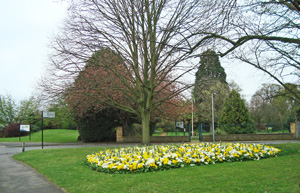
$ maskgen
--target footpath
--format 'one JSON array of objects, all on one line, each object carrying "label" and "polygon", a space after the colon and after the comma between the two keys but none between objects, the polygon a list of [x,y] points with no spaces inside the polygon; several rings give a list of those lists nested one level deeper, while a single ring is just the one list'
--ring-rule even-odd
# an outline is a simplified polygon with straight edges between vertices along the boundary
[{"label": "footpath", "polygon": [[[67,192],[62,189],[58,187],[46,178],[29,166],[12,158],[13,155],[20,153],[24,150],[24,151],[28,151],[38,149],[42,149],[42,143],[26,142],[24,147],[22,142],[0,142],[0,193],[60,193]],[[136,144],[128,144],[106,143],[55,143],[44,143],[43,146],[44,149],[59,148],[69,148],[92,147],[116,147],[134,145]]]},{"label": "footpath", "polygon": [[[41,143],[26,143],[24,148],[22,142],[16,143],[4,142],[0,142],[0,193],[62,193],[66,191],[58,187],[46,178],[40,174],[32,168],[25,164],[21,162],[14,160],[12,157],[14,154],[21,153],[23,148],[26,151],[37,149],[41,149],[42,147]],[[90,147],[114,147],[127,146],[140,145],[131,143],[130,144],[108,143],[66,143],[62,144],[56,143],[44,143],[44,149],[57,148],[67,148]],[[251,141],[243,142],[246,143],[256,143],[269,144],[292,143],[300,143],[300,140],[285,140],[283,141],[263,141],[257,142]]]}]

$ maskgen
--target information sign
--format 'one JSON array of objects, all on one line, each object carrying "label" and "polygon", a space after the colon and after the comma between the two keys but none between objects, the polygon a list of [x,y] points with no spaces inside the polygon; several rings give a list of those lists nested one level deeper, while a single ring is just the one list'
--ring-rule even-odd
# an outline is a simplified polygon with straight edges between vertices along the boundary
[{"label": "information sign", "polygon": [[43,118],[55,118],[55,112],[43,112]]},{"label": "information sign", "polygon": [[179,128],[184,129],[184,122],[176,122],[176,128]]},{"label": "information sign", "polygon": [[20,131],[23,132],[30,132],[30,125],[20,125]]}]

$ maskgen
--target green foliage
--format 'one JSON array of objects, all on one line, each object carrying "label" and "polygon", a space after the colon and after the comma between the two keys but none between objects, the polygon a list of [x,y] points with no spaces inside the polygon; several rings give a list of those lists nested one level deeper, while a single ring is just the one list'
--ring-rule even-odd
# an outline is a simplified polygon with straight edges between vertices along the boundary
[{"label": "green foliage", "polygon": [[40,118],[40,116],[38,112],[38,107],[39,103],[38,102],[34,97],[30,97],[29,99],[21,100],[19,106],[18,105],[17,118],[17,122],[22,123],[36,124]]},{"label": "green foliage", "polygon": [[1,96],[0,94],[0,129],[5,127],[12,123],[27,123],[31,125],[36,124],[40,118],[38,114],[38,103],[33,96],[28,99],[22,100],[19,105],[16,105],[16,104],[12,97],[8,95],[6,96]]},{"label": "green foliage", "polygon": [[214,94],[214,107],[215,121],[217,122],[222,112],[224,103],[229,92],[229,87],[226,81],[226,74],[224,69],[221,65],[218,56],[215,51],[211,50],[207,50],[207,51],[203,53],[200,57],[200,65],[196,74],[196,76],[194,92],[196,111],[199,117],[199,122],[206,123],[211,122],[212,102],[212,94]]},{"label": "green foliage", "polygon": [[224,69],[221,65],[219,60],[219,56],[217,54],[214,50],[208,50],[204,52],[203,52],[201,56],[200,57],[200,65],[196,74],[196,82],[201,81],[212,78],[216,79],[223,83],[227,83],[226,80],[226,74]]},{"label": "green foliage", "polygon": [[7,125],[16,121],[17,107],[14,100],[13,100],[11,96],[7,95],[8,96],[1,96],[0,94],[0,124],[4,124]]},{"label": "green foliage", "polygon": [[79,131],[81,139],[84,142],[95,142],[108,141],[115,140],[116,138],[116,134],[115,127],[119,126],[120,124],[115,115],[115,112],[111,109],[107,109],[96,113],[91,113],[87,116],[83,118],[80,118],[78,122],[79,127]]},{"label": "green foliage", "polygon": [[240,95],[237,91],[233,90],[232,90],[229,95],[225,103],[223,111],[219,121],[219,125],[220,129],[225,131],[226,133],[231,134],[239,134],[254,133],[255,129],[254,131],[253,121],[250,117],[249,111],[248,110],[245,104],[244,100],[241,99]]},{"label": "green foliage", "polygon": [[45,128],[54,129],[76,129],[76,123],[74,120],[74,115],[69,112],[69,108],[67,104],[66,104],[62,101],[61,100],[58,104],[51,106],[48,110],[52,112],[55,112],[55,118],[53,119],[46,119],[44,120],[45,126]]}]

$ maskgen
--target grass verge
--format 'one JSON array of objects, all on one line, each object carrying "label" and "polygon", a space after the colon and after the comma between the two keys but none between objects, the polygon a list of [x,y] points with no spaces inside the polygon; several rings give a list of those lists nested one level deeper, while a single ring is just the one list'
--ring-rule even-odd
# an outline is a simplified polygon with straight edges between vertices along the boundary
[{"label": "grass verge", "polygon": [[[79,135],[77,130],[56,129],[50,129],[52,130],[44,130],[44,142],[55,143],[61,143],[76,142],[78,138],[78,134]],[[29,137],[30,136],[22,136],[19,141],[19,137],[0,138],[0,142],[41,142],[42,140],[42,132],[40,131],[31,134],[31,141]]]},{"label": "grass verge", "polygon": [[102,148],[53,149],[30,151],[15,155],[14,158],[26,163],[48,178],[53,182],[70,193],[74,192],[78,193],[83,192],[269,192],[299,192],[300,172],[300,143],[296,144],[285,144],[275,145],[275,147],[282,149],[282,156],[255,161],[237,162],[175,169],[156,172],[136,174],[109,174],[93,171],[84,164],[85,156],[100,150],[104,148]]}]

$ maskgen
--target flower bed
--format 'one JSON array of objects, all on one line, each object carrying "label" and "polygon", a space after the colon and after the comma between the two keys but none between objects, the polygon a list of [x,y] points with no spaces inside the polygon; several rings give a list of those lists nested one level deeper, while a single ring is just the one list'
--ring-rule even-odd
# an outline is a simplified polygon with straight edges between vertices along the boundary
[{"label": "flower bed", "polygon": [[219,163],[250,160],[260,160],[261,158],[276,157],[281,150],[270,146],[258,144],[227,143],[192,143],[190,144],[166,145],[143,146],[139,147],[130,147],[115,149],[108,149],[105,151],[100,151],[86,156],[86,163],[93,169],[101,172],[114,173],[135,173],[155,171],[190,166],[195,166]]}]

